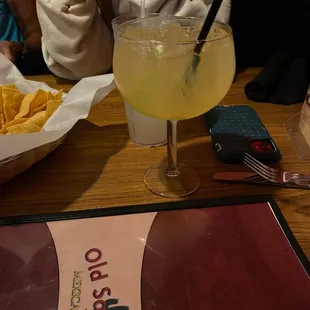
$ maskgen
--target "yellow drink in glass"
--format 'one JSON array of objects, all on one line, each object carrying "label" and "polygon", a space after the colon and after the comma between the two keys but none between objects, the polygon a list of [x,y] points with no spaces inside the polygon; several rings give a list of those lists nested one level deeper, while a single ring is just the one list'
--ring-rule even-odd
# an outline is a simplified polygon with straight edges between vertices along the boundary
[{"label": "yellow drink in glass", "polygon": [[[124,99],[138,111],[150,117],[173,121],[170,125],[176,127],[176,121],[196,117],[206,112],[218,104],[227,93],[232,83],[235,71],[235,55],[231,28],[227,24],[215,23],[212,28],[200,54],[200,59],[197,70],[190,70],[192,73],[190,86],[187,82],[187,73],[193,58],[193,52],[203,20],[196,18],[166,17],[157,17],[136,20],[119,26],[119,32],[115,43],[113,67],[116,83]],[[146,184],[151,191],[164,196],[173,197],[183,196],[194,190],[189,190],[190,184],[179,184],[182,172],[178,167],[178,180],[174,178],[171,190],[172,176],[166,174],[164,189],[154,190]],[[159,178],[164,168],[159,166],[151,168],[157,169]],[[157,171],[152,176],[154,185]],[[176,158],[176,154],[169,154],[168,161],[171,156]],[[170,190],[165,190],[169,183]]]}]

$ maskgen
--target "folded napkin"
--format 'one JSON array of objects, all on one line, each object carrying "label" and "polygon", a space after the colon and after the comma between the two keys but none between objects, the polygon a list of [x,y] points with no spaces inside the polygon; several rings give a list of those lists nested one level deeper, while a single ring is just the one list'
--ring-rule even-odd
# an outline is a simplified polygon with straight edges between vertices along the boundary
[{"label": "folded napkin", "polygon": [[295,56],[284,50],[282,50],[275,53],[269,60],[263,69],[257,77],[246,85],[245,89],[245,93],[250,100],[261,102],[268,102],[287,105],[304,101],[309,86],[308,73],[308,62],[306,58]]}]

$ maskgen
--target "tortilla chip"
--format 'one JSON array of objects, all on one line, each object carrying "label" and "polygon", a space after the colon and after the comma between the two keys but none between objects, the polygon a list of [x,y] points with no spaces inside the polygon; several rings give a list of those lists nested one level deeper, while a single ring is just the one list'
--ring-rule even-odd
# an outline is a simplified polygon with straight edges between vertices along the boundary
[{"label": "tortilla chip", "polygon": [[35,125],[31,124],[23,123],[24,124],[20,124],[12,126],[8,128],[7,129],[8,133],[6,134],[13,134],[11,135],[20,134],[27,134],[31,133],[40,132],[41,130],[41,128]]},{"label": "tortilla chip", "polygon": [[30,93],[32,94],[27,94],[22,101],[21,104],[19,113],[15,116],[15,119],[22,118],[26,116],[30,111],[30,106],[31,102],[35,99],[36,93]]},{"label": "tortilla chip", "polygon": [[5,122],[5,119],[4,114],[0,114],[0,129],[1,129]]},{"label": "tortilla chip", "polygon": [[15,90],[19,90],[18,89],[15,84],[10,84],[2,86],[5,87],[9,89]]},{"label": "tortilla chip", "polygon": [[32,112],[31,111],[30,117],[31,117],[39,112],[44,111],[46,111],[47,107],[47,103],[46,103],[42,105],[37,108]]},{"label": "tortilla chip", "polygon": [[44,124],[46,120],[46,111],[41,111],[34,115],[30,118],[27,120],[25,124],[29,124],[37,126],[41,128]]},{"label": "tortilla chip", "polygon": [[48,93],[40,89],[36,92],[36,94],[34,99],[30,104],[30,113],[39,107],[46,103],[47,103],[48,99]]},{"label": "tortilla chip", "polygon": [[62,101],[60,100],[50,100],[52,101],[48,101],[47,104],[46,116],[46,120],[48,120],[51,116],[58,108],[61,105]]},{"label": "tortilla chip", "polygon": [[15,119],[20,118],[22,118],[26,116],[31,116],[35,114],[35,113],[43,110],[45,109],[40,107],[44,106],[47,103],[48,93],[41,90],[39,90],[35,93],[31,93],[25,96],[21,104],[19,113],[15,116]]},{"label": "tortilla chip", "polygon": [[39,132],[45,123],[62,103],[62,89],[56,95],[51,92],[47,92],[40,89],[36,92],[25,95],[19,91],[16,85],[11,84],[11,85],[0,86],[0,135],[7,134],[7,135],[22,134],[37,132]]},{"label": "tortilla chip", "polygon": [[0,131],[0,134],[4,134],[7,133],[7,128],[8,128],[15,125],[24,123],[25,122],[29,119],[26,118],[22,118],[18,119],[15,119],[9,122],[5,123],[2,127]]},{"label": "tortilla chip", "polygon": [[20,109],[21,103],[24,97],[24,93],[23,95],[19,90],[4,86],[3,88],[2,86],[3,109],[4,111],[5,121],[8,122],[14,119],[14,118],[18,113]]},{"label": "tortilla chip", "polygon": [[48,91],[47,97],[48,101],[52,100],[56,100],[56,97],[53,93],[49,92]]},{"label": "tortilla chip", "polygon": [[60,90],[55,96],[55,100],[62,100],[63,92],[63,90]]},{"label": "tortilla chip", "polygon": [[2,91],[2,87],[0,87],[0,115],[3,114],[4,114],[3,105]]}]

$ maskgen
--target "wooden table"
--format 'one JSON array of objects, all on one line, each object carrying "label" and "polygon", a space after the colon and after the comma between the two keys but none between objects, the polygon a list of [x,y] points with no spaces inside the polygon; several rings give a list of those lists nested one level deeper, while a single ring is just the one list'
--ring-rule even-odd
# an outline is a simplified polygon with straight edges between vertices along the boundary
[{"label": "wooden table", "polygon": [[[79,122],[70,133],[65,143],[41,162],[37,164],[28,171],[0,187],[0,216],[53,212],[161,202],[168,201],[151,193],[144,187],[143,176],[146,169],[166,156],[166,147],[151,149],[137,147],[129,140],[123,103],[120,94],[115,90],[101,103],[93,108],[88,119]],[[186,199],[209,197],[232,196],[269,193],[273,195],[295,235],[309,259],[310,257],[310,191],[216,182],[212,181],[212,175],[217,172],[232,170],[239,171],[246,168],[242,166],[227,166],[216,159],[205,127],[204,120],[200,118],[180,122],[179,137],[179,153],[181,161],[190,163],[201,174],[202,182],[199,190]],[[238,75],[234,84],[222,104],[237,105],[248,104],[256,110],[281,150],[283,157],[281,166],[285,169],[301,172],[310,171],[310,163],[299,162],[283,124],[289,118],[300,111],[301,105],[285,106],[261,103],[254,103],[247,100],[243,91],[244,85],[258,73],[258,69],[248,69]],[[37,76],[30,79],[47,82],[51,87],[67,91],[73,86],[64,81],[58,80],[52,76]]]}]

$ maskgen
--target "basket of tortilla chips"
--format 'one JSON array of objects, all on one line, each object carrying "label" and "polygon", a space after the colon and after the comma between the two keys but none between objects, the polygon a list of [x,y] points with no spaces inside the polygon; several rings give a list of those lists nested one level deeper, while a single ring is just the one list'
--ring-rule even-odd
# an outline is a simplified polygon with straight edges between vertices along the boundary
[{"label": "basket of tortilla chips", "polygon": [[[35,92],[26,95],[19,90],[14,83],[10,85],[0,86],[0,135],[22,135],[40,132],[46,122],[58,108],[62,102],[62,90],[55,94],[49,91],[45,91],[41,89]],[[41,160],[54,150],[64,141],[65,135],[55,141],[11,157],[0,160],[0,183],[6,182],[16,175],[21,173],[29,168],[35,163]]]},{"label": "basket of tortilla chips", "polygon": [[0,89],[0,184],[9,180],[16,175],[24,171],[43,158],[52,151],[64,141],[65,137],[78,120],[87,118],[92,105],[99,103],[115,87],[113,74],[85,78],[80,81],[66,94],[62,94],[62,91],[56,90],[41,82],[26,80],[14,65],[5,57],[0,52]]}]

